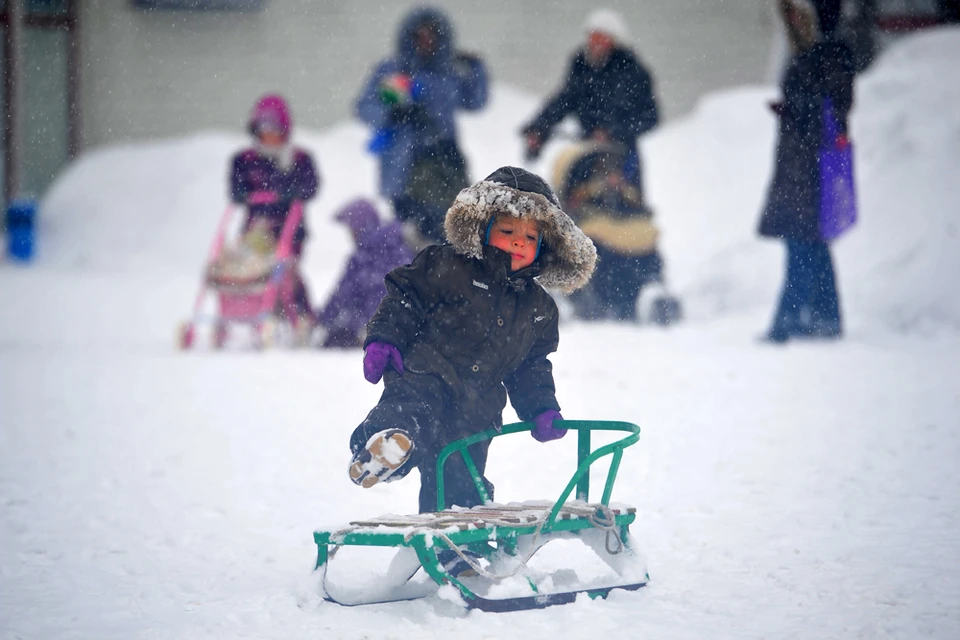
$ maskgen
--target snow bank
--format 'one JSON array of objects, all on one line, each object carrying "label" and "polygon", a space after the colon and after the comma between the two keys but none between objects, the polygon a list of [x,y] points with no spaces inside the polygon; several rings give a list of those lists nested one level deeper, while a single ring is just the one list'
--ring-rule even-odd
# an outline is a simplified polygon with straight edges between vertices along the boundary
[{"label": "snow bank", "polygon": [[[960,239],[957,209],[960,199],[960,72],[960,29],[945,29],[906,40],[892,49],[857,81],[852,127],[860,205],[860,224],[834,245],[844,310],[851,324],[903,329],[945,326],[960,327],[960,287],[949,275],[960,272]],[[702,317],[757,305],[769,307],[781,284],[783,253],[778,243],[759,240],[754,233],[771,172],[776,123],[765,104],[778,95],[774,89],[738,89],[709,97],[687,118],[662,128],[645,141],[650,199],[660,214],[664,232],[663,244],[674,284],[685,296],[692,315]]]},{"label": "snow bank", "polygon": [[850,305],[865,316],[875,317],[898,329],[925,328],[941,324],[960,329],[960,285],[955,278],[960,271],[960,87],[960,29],[951,28],[908,39],[890,49],[858,83],[853,128],[862,212],[860,228],[838,245],[839,269]]}]

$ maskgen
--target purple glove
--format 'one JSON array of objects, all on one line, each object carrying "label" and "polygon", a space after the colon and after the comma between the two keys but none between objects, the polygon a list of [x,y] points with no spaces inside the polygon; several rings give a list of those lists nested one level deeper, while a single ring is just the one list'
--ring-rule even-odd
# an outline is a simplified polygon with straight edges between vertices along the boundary
[{"label": "purple glove", "polygon": [[386,342],[375,341],[367,345],[363,361],[364,378],[372,384],[377,384],[381,379],[386,369],[388,364],[392,364],[393,368],[400,374],[404,373],[403,363],[401,355],[396,347]]},{"label": "purple glove", "polygon": [[535,427],[531,432],[533,437],[540,442],[546,442],[561,438],[566,434],[567,430],[554,428],[552,425],[555,420],[563,420],[562,415],[557,411],[551,409],[540,414],[533,420]]}]

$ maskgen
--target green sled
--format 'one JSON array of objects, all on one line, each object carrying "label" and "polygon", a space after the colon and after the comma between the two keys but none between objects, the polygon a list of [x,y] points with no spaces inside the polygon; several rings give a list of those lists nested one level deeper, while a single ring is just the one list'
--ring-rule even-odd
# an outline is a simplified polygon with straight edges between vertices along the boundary
[{"label": "green sled", "polygon": [[[614,589],[635,590],[645,586],[649,578],[628,529],[637,516],[634,507],[609,503],[624,449],[639,441],[639,426],[628,422],[568,420],[558,424],[578,435],[578,467],[556,501],[538,501],[501,505],[492,503],[467,447],[484,440],[531,431],[532,422],[508,424],[500,430],[491,429],[454,442],[444,448],[438,459],[437,513],[408,516],[388,516],[353,522],[341,529],[313,533],[318,549],[316,570],[321,572],[325,599],[348,607],[418,599],[437,592],[437,585],[451,585],[466,607],[495,612],[535,609],[573,602],[581,592],[592,598],[605,597]],[[492,563],[515,565],[511,578],[519,573],[537,550],[552,539],[579,539],[594,551],[621,578],[616,583],[543,594],[531,578],[520,575],[524,593],[511,589],[506,597],[490,597],[482,591],[492,583],[505,578],[482,567],[474,558],[481,557]],[[394,547],[400,550],[388,570],[384,582],[354,601],[332,595],[327,582],[327,566],[338,549],[348,546]],[[443,469],[448,458],[455,453],[462,455],[484,504],[469,509],[456,507],[445,510]],[[475,578],[455,577],[444,570],[437,553],[447,548],[471,550],[471,556],[460,555],[479,572]],[[590,466],[604,456],[612,456],[600,503],[589,502]],[[592,450],[591,435],[595,431],[626,432],[627,436]],[[406,584],[421,567],[433,582],[432,590],[411,591]]]}]

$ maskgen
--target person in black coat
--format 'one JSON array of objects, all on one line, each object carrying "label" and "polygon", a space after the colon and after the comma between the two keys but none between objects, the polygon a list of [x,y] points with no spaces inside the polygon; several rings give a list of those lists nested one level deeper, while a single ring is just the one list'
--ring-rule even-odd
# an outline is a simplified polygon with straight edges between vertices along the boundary
[{"label": "person in black coat", "polygon": [[625,46],[626,29],[618,13],[601,9],[592,13],[586,21],[587,43],[573,57],[564,85],[548,102],[541,112],[523,130],[528,158],[536,158],[550,137],[554,127],[570,114],[575,115],[579,121],[583,137],[605,142],[615,142],[623,145],[629,154],[628,176],[642,189],[642,172],[637,138],[655,127],[659,120],[651,75],[634,53]]},{"label": "person in black coat", "polygon": [[[818,9],[826,3],[811,4],[808,0],[779,0],[779,8],[790,39],[792,55],[782,78],[782,101],[771,105],[780,120],[773,176],[759,226],[760,236],[785,239],[787,252],[787,265],[784,286],[772,325],[765,337],[772,342],[784,342],[795,336],[838,338],[843,332],[834,269],[829,247],[820,234],[820,181],[819,152],[823,137],[825,103],[830,102],[841,134],[832,143],[841,146],[848,144],[846,135],[848,115],[853,103],[853,59],[851,50],[829,32],[823,37]],[[823,10],[827,28],[835,29],[837,21]]]},{"label": "person in black coat", "polygon": [[[462,191],[446,214],[445,229],[449,244],[427,247],[409,265],[395,269],[386,277],[387,294],[368,325],[365,343],[364,374],[372,384],[383,378],[386,386],[378,403],[351,435],[351,480],[364,487],[400,478],[416,465],[421,475],[420,512],[436,511],[437,490],[436,463],[440,450],[452,441],[502,425],[502,413],[508,395],[520,418],[536,422],[534,437],[543,442],[565,434],[551,424],[560,417],[549,356],[558,346],[558,309],[544,286],[571,291],[583,286],[592,275],[597,255],[593,244],[563,211],[550,187],[540,177],[515,167],[502,167],[482,181]],[[447,506],[471,507],[481,502],[463,460],[456,455],[447,463],[445,475]],[[472,445],[471,451],[480,473],[484,472],[488,441]]]}]

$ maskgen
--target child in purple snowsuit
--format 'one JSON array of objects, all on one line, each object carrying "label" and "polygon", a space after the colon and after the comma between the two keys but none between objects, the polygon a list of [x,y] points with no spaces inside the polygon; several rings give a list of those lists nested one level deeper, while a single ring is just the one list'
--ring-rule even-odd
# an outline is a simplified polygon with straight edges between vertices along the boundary
[{"label": "child in purple snowsuit", "polygon": [[356,244],[356,250],[350,258],[334,292],[325,306],[318,314],[318,324],[328,330],[322,346],[328,348],[358,348],[362,346],[365,335],[365,327],[387,292],[384,283],[384,276],[394,268],[411,262],[413,255],[402,237],[402,225],[396,222],[382,223],[373,203],[364,199],[358,199],[346,205],[336,214],[335,219],[349,227]]},{"label": "child in purple snowsuit", "polygon": [[[260,99],[255,106],[248,125],[250,134],[254,137],[254,145],[236,154],[232,161],[230,179],[232,201],[247,206],[247,216],[242,230],[247,231],[258,220],[265,221],[274,239],[278,239],[294,199],[304,202],[316,194],[319,184],[318,174],[310,155],[303,150],[289,145],[292,123],[288,106],[282,96],[268,95]],[[311,313],[305,284],[297,272],[293,303],[300,318],[309,317]],[[307,233],[305,224],[302,219],[293,238],[292,254],[299,260]]]}]

